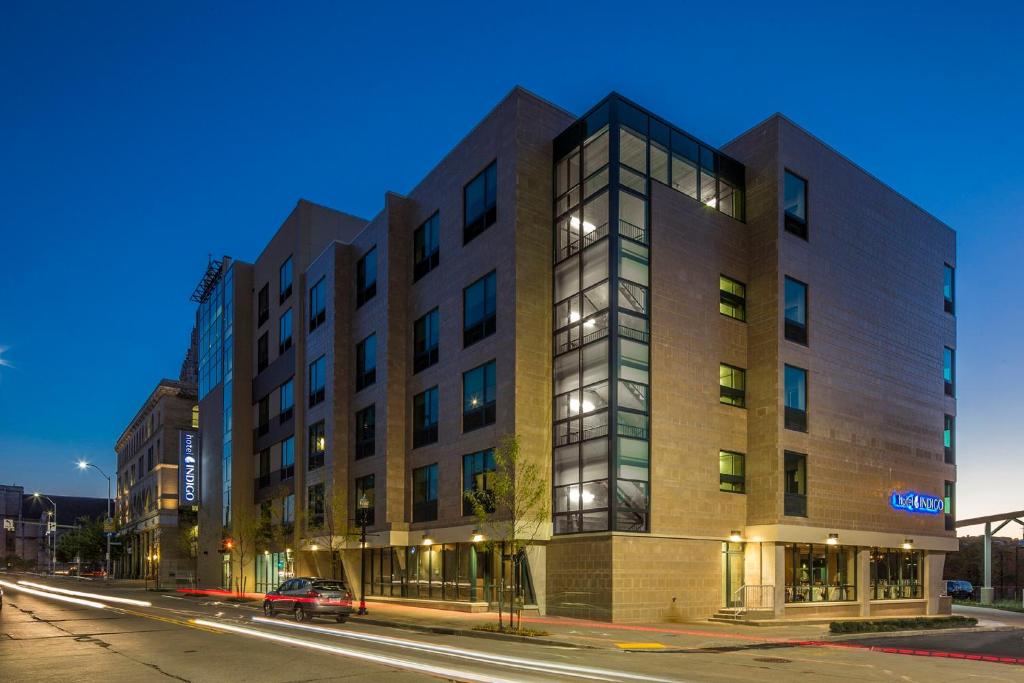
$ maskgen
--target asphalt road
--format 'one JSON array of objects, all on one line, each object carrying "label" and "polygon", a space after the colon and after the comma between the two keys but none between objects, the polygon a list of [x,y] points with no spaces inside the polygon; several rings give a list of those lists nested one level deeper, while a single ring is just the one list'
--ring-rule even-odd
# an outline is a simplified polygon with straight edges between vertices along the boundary
[{"label": "asphalt road", "polygon": [[[246,681],[416,681],[420,680],[499,681],[751,681],[798,678],[809,681],[866,680],[922,681],[945,680],[1001,681],[1024,680],[1024,666],[882,654],[863,647],[743,646],[713,651],[639,653],[599,649],[567,648],[466,637],[411,632],[350,621],[343,626],[323,619],[301,626],[285,618],[262,621],[257,611],[243,606],[164,593],[147,593],[0,574],[0,581],[27,580],[96,594],[90,605],[65,602],[53,593],[30,593],[5,586],[5,606],[0,615],[0,679],[31,681]],[[113,603],[113,596],[148,601],[150,606]]]}]

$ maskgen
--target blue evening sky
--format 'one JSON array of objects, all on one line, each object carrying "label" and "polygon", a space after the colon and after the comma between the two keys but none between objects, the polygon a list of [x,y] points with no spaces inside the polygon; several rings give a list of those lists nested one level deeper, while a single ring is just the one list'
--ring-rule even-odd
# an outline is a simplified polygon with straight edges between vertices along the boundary
[{"label": "blue evening sky", "polygon": [[10,3],[0,7],[0,355],[0,481],[58,494],[106,495],[103,478],[72,468],[83,456],[113,470],[113,442],[161,377],[176,377],[195,313],[189,296],[212,253],[252,260],[300,196],[365,217],[380,210],[385,190],[405,192],[517,83],[578,114],[614,88],[714,145],[722,143],[779,110],[958,230],[960,517],[1024,508],[1019,486],[1024,475],[1017,421],[1021,419],[1024,237],[1020,218],[1024,195],[1024,57],[1024,10],[1020,3],[744,3],[407,3],[49,3]]}]

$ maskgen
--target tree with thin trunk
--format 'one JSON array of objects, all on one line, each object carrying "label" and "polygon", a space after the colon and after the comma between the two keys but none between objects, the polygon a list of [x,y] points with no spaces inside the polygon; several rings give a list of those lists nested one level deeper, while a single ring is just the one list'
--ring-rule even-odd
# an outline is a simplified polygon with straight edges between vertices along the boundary
[{"label": "tree with thin trunk", "polygon": [[[525,560],[525,549],[535,543],[550,522],[550,488],[546,470],[538,459],[523,453],[518,435],[504,436],[494,451],[494,470],[490,471],[471,489],[465,492],[466,499],[471,505],[485,539],[484,546],[501,554],[503,567],[505,557],[511,558],[512,582],[509,598],[509,629],[520,629],[522,608],[521,563]],[[499,628],[505,630],[501,607],[503,596],[499,596]],[[518,625],[514,618],[518,614]]]},{"label": "tree with thin trunk", "polygon": [[[348,500],[346,486],[330,486],[324,495],[322,519],[315,518],[307,508],[304,514],[305,526],[309,539],[328,552],[330,576],[324,578],[343,579],[343,570],[340,558],[341,551],[349,546],[350,542],[358,538],[359,533],[348,513]],[[315,551],[313,557],[319,575],[320,569]]]},{"label": "tree with thin trunk", "polygon": [[240,506],[238,510],[233,511],[231,525],[231,537],[233,544],[231,554],[237,569],[235,576],[236,592],[241,596],[246,592],[247,584],[247,577],[245,573],[247,565],[253,561],[264,525],[261,513],[254,513],[249,506]]}]

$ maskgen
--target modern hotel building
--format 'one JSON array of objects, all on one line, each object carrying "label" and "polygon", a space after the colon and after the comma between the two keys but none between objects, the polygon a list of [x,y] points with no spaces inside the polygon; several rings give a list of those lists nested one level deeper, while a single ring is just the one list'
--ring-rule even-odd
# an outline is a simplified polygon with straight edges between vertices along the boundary
[{"label": "modern hotel building", "polygon": [[[253,265],[228,259],[212,264],[196,292],[200,338],[199,398],[203,448],[200,579],[208,583],[245,575],[247,587],[263,591],[290,575],[335,572],[334,550],[349,581],[373,598],[466,610],[487,610],[510,571],[499,550],[473,541],[475,522],[463,492],[486,486],[502,436],[518,434],[522,455],[543,466],[553,515],[523,563],[527,600],[537,611],[625,622],[702,618],[731,607],[750,617],[792,618],[941,612],[943,553],[954,549],[955,232],[787,119],[777,114],[717,149],[614,93],[579,118],[517,87],[407,195],[386,193],[383,211],[368,221],[302,201]],[[366,550],[353,534],[360,497],[369,503]],[[239,550],[253,518],[257,521],[254,548]]]}]

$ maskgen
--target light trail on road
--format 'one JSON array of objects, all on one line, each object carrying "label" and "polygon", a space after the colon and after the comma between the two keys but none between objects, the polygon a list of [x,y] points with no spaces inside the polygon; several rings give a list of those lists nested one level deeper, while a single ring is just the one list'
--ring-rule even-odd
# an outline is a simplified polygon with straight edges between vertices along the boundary
[{"label": "light trail on road", "polygon": [[116,597],[79,591],[75,591],[27,581],[20,580],[16,583],[23,586],[28,586],[57,593],[85,598],[92,598],[98,600],[147,607],[153,606],[150,602],[125,598]]},{"label": "light trail on road", "polygon": [[192,623],[210,628],[238,634],[260,638],[290,645],[307,648],[358,659],[396,668],[419,672],[455,680],[476,683],[514,683],[514,679],[509,679],[478,673],[448,668],[386,656],[374,654],[276,634],[254,629],[201,619],[194,619]]},{"label": "light trail on road", "polygon": [[41,597],[53,599],[64,602],[100,609],[104,609],[108,606],[98,602],[72,597],[65,596],[24,586],[18,584],[0,580],[0,584],[14,590]]},{"label": "light trail on road", "polygon": [[633,680],[654,683],[677,683],[673,680],[652,677],[632,673],[534,660],[490,653],[385,636],[283,621],[262,617],[253,617],[251,621],[275,626],[320,633],[336,637],[347,638],[402,648],[415,650],[475,661],[481,661],[496,665],[529,670],[543,673],[584,678],[596,678],[600,680]]}]

